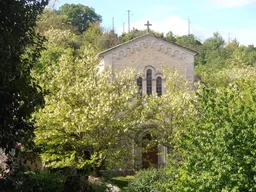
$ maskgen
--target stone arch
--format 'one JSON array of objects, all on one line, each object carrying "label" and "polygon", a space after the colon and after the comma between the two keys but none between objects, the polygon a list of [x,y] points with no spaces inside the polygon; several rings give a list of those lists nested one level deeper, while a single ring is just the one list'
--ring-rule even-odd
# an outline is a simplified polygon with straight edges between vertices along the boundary
[{"label": "stone arch", "polygon": [[128,56],[129,55],[133,54],[133,52],[131,48],[127,48],[126,50]]},{"label": "stone arch", "polygon": [[114,60],[115,59],[119,59],[119,54],[118,56],[117,52],[113,52],[112,56]]},{"label": "stone arch", "polygon": [[153,45],[153,49],[157,51],[160,51],[160,45],[156,42],[154,42]]},{"label": "stone arch", "polygon": [[180,52],[177,50],[175,50],[174,53],[174,57],[175,57],[179,58],[180,56]]},{"label": "stone arch", "polygon": [[173,56],[172,49],[173,48],[168,47],[167,50],[167,54],[171,56]]},{"label": "stone arch", "polygon": [[119,53],[119,57],[120,59],[126,56],[124,51],[122,49]]},{"label": "stone arch", "polygon": [[160,52],[167,53],[167,50],[165,45],[161,45],[160,48]]},{"label": "stone arch", "polygon": [[147,48],[146,43],[142,41],[142,42],[139,43],[140,49],[143,48]]},{"label": "stone arch", "polygon": [[151,65],[147,65],[144,69],[143,74],[146,79],[146,73],[148,69],[151,69],[152,71],[152,77],[155,78],[156,72],[156,71],[155,67]]},{"label": "stone arch", "polygon": [[181,59],[185,59],[186,57],[185,53],[182,53],[181,55]]},{"label": "stone arch", "polygon": [[133,48],[133,53],[134,53],[140,50],[139,46],[136,44],[134,46],[133,44],[132,50]]},{"label": "stone arch", "polygon": [[150,129],[152,125],[142,125],[144,126],[142,127],[147,126],[150,128],[145,128],[136,134],[136,143],[140,146],[140,150],[137,151],[137,166],[141,168],[148,168],[152,166],[157,166],[159,162],[159,154],[158,145],[151,145],[147,146],[147,143],[151,142],[151,141],[154,137],[150,131]]}]

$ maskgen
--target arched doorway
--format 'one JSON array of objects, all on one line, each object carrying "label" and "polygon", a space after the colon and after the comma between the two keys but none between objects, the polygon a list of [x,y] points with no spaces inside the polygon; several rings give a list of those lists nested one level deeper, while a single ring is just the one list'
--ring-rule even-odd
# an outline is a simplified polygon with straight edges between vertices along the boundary
[{"label": "arched doorway", "polygon": [[[158,165],[158,149],[157,145],[152,144],[152,138],[151,134],[147,133],[149,134],[144,135],[142,139],[142,149],[143,147],[142,156],[142,168],[147,168]],[[151,143],[150,144],[150,145],[147,144]]]}]

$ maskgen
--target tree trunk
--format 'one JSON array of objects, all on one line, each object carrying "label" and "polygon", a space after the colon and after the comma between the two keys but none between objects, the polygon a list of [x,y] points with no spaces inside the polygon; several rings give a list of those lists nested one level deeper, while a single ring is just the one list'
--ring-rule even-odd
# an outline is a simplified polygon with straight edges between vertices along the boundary
[{"label": "tree trunk", "polygon": [[101,166],[97,167],[94,167],[93,170],[93,176],[96,177],[100,177],[101,176],[100,172],[100,168]]}]

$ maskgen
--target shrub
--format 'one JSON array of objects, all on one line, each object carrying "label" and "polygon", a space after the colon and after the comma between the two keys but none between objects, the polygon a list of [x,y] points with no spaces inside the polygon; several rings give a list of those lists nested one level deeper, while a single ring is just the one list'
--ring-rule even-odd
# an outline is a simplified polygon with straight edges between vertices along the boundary
[{"label": "shrub", "polygon": [[141,170],[135,177],[135,179],[131,181],[128,185],[128,191],[133,192],[157,192],[166,191],[163,187],[163,185],[162,185],[167,179],[167,178],[163,169],[150,168],[150,169]]},{"label": "shrub", "polygon": [[9,176],[4,179],[0,180],[0,191],[3,192],[59,192],[63,191],[63,184],[65,180],[65,177],[59,174],[55,173],[46,172],[36,173],[31,172],[27,173],[19,172],[19,173]]},{"label": "shrub", "polygon": [[63,184],[65,180],[65,177],[60,175],[61,174],[46,172],[43,172],[39,173],[29,173],[27,179],[25,179],[22,186],[22,190],[28,192],[35,192],[33,191],[42,192],[59,192],[63,191]]}]

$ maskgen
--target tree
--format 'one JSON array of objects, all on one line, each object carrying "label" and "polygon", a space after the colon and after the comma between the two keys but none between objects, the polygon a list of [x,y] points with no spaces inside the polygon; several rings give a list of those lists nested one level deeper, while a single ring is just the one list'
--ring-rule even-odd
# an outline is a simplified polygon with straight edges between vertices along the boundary
[{"label": "tree", "polygon": [[74,26],[68,23],[68,19],[66,15],[57,14],[57,12],[56,10],[52,10],[48,8],[46,8],[41,15],[38,21],[37,20],[36,30],[42,35],[44,35],[45,32],[49,30],[55,29],[64,30],[70,30],[76,32],[77,30]]},{"label": "tree", "polygon": [[38,92],[38,87],[32,80],[30,73],[31,67],[38,57],[40,53],[42,43],[42,39],[35,33],[34,28],[38,16],[49,1],[39,1],[25,0],[19,1],[11,0],[1,0],[0,17],[0,27],[1,31],[0,42],[0,123],[0,147],[4,149],[7,154],[10,150],[15,148],[17,142],[20,142],[24,145],[28,144],[33,136],[33,126],[28,120],[36,105],[41,102],[42,98]]},{"label": "tree", "polygon": [[229,41],[225,47],[230,54],[232,54],[235,50],[239,48],[239,41],[238,43],[237,39],[232,40],[230,43]]},{"label": "tree", "polygon": [[103,31],[101,27],[100,28],[100,23],[96,22],[96,23],[91,24],[89,28],[81,35],[83,35],[82,39],[84,40],[84,45],[88,46],[89,45],[94,47],[97,51],[101,51],[102,50],[101,41],[102,40],[100,40],[103,35]]},{"label": "tree", "polygon": [[193,34],[188,35],[180,36],[176,37],[176,43],[186,47],[189,48],[190,48],[196,51],[199,51],[200,45],[201,47],[201,42],[198,40],[197,39]]},{"label": "tree", "polygon": [[112,31],[106,32],[105,32],[100,36],[99,41],[99,48],[101,51],[104,50],[108,49],[115,46],[119,44],[119,40],[117,34],[113,33],[115,32],[111,30]]},{"label": "tree", "polygon": [[82,32],[86,31],[91,23],[97,22],[101,22],[102,20],[101,16],[96,13],[94,9],[87,6],[85,6],[81,4],[65,4],[61,6],[57,12],[57,13],[66,17],[68,21],[69,22],[74,26],[81,32]]},{"label": "tree", "polygon": [[167,41],[172,42],[176,42],[176,39],[172,31],[170,31],[166,34],[165,38]]},{"label": "tree", "polygon": [[[133,39],[147,33],[147,30],[140,30],[133,28],[132,31],[131,31],[128,33],[124,33],[120,36],[120,40],[121,42],[125,42]],[[153,34],[158,37],[162,38],[164,37],[163,33],[159,33],[152,30],[151,29],[149,33]]]},{"label": "tree", "polygon": [[[230,84],[226,87],[215,89],[202,86],[198,91],[198,99],[195,105],[197,112],[197,116],[178,136],[176,142],[176,151],[179,155],[179,160],[175,165],[178,169],[175,176],[172,177],[172,185],[175,191],[255,191],[255,152],[256,147],[255,126],[255,114],[256,110],[255,106],[255,74],[254,77],[242,78],[236,82]],[[175,166],[171,168],[175,170]]]},{"label": "tree", "polygon": [[73,54],[71,50],[62,55],[60,61],[57,66],[49,66],[47,75],[50,79],[41,79],[42,75],[36,76],[43,84],[48,93],[45,97],[45,107],[41,109],[34,115],[37,127],[36,132],[36,143],[42,148],[42,157],[47,167],[68,167],[83,168],[87,166],[93,167],[95,172],[99,175],[99,170],[103,165],[107,166],[111,166],[125,159],[128,166],[127,156],[132,153],[133,139],[133,131],[140,120],[137,111],[137,102],[132,102],[137,94],[137,87],[134,80],[134,76],[130,73],[126,71],[115,76],[110,84],[111,73],[107,71],[99,73],[98,68],[98,61],[95,56],[97,54],[90,48],[84,49],[84,54],[76,58]]},{"label": "tree", "polygon": [[225,42],[221,35],[218,32],[213,34],[213,37],[206,39],[202,45],[199,50],[199,56],[198,60],[199,64],[204,65],[212,66],[217,67],[221,67],[225,66],[225,62],[228,57],[228,55],[226,49],[224,48]]},{"label": "tree", "polygon": [[164,94],[159,97],[153,96],[148,97],[144,104],[146,105],[143,109],[141,116],[144,118],[143,121],[149,123],[147,124],[153,125],[151,129],[149,129],[151,133],[155,138],[158,145],[162,145],[168,147],[170,150],[173,146],[173,138],[178,130],[182,130],[185,125],[193,119],[194,112],[190,101],[195,97],[194,93],[192,84],[184,80],[184,76],[179,73],[178,71],[174,71],[169,69],[165,69],[164,74]]}]

